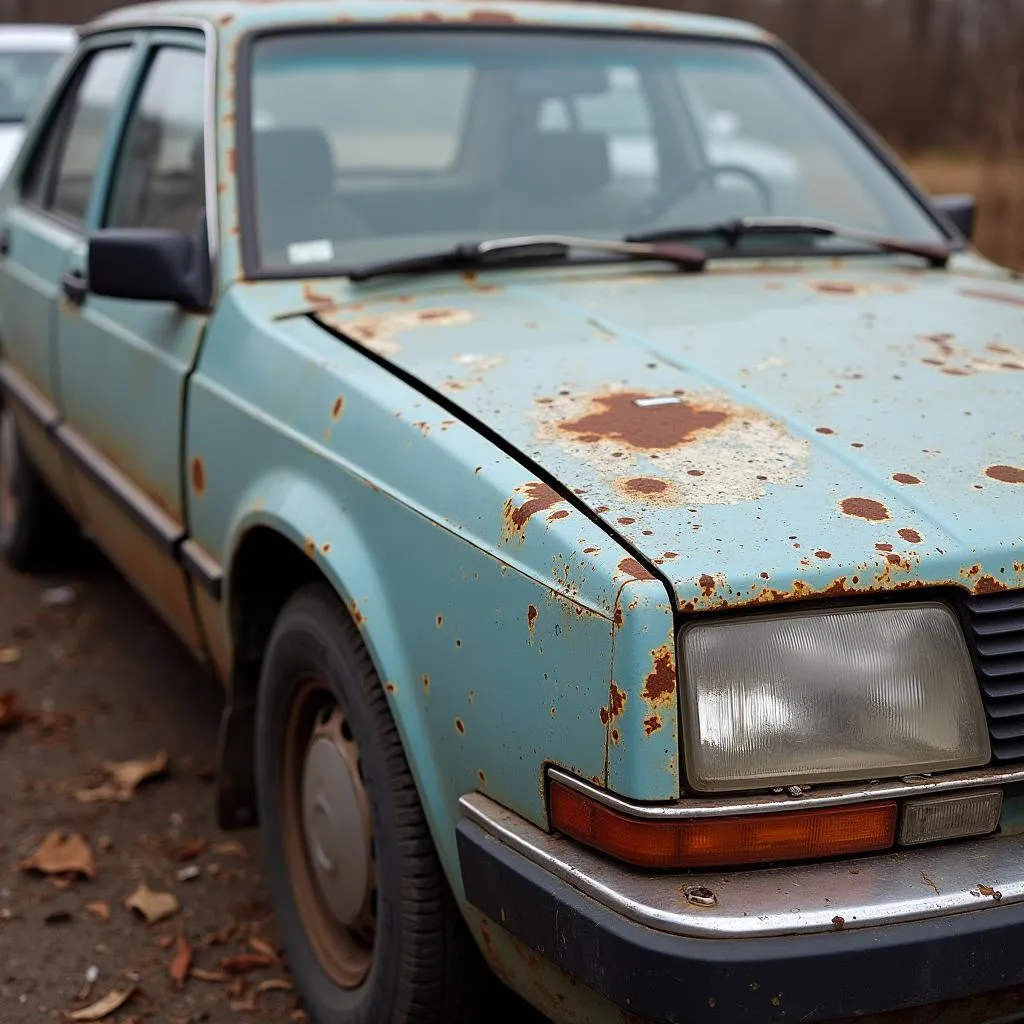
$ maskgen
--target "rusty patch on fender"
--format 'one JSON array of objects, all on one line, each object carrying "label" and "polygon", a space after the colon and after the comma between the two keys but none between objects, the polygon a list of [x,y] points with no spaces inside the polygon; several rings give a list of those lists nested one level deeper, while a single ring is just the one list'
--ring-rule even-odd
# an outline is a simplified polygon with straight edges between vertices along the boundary
[{"label": "rusty patch on fender", "polygon": [[516,24],[518,20],[512,13],[500,10],[491,10],[484,8],[478,8],[470,11],[468,18],[470,22],[490,24]]},{"label": "rusty patch on fender", "polygon": [[610,720],[610,714],[608,709],[602,706],[600,709],[600,719],[603,725],[607,726],[607,725]]},{"label": "rusty patch on fender", "polygon": [[339,394],[332,407],[331,417],[335,422],[341,417],[344,407],[344,396]]},{"label": "rusty patch on fender", "polygon": [[989,594],[1007,590],[1008,586],[1004,583],[991,576],[982,576],[976,581],[973,589],[975,594]]},{"label": "rusty patch on fender", "polygon": [[985,475],[994,480],[1009,484],[1024,484],[1024,468],[1007,465],[994,465],[985,468]]},{"label": "rusty patch on fender", "polygon": [[302,289],[303,298],[310,306],[315,311],[324,311],[332,308],[337,304],[335,299],[331,295],[316,292],[311,283],[304,283]]},{"label": "rusty patch on fender", "polygon": [[384,356],[394,355],[402,349],[395,339],[400,335],[420,328],[457,326],[472,322],[476,318],[471,311],[448,308],[431,308],[418,310],[393,310],[379,314],[347,318],[344,311],[322,312],[317,315],[317,319],[338,332],[351,338],[377,354]]},{"label": "rusty patch on fender", "polygon": [[716,586],[716,581],[714,577],[708,574],[703,574],[699,577],[698,583],[705,598],[711,598],[715,592]]},{"label": "rusty patch on fender", "polygon": [[676,685],[676,677],[673,652],[669,646],[664,645],[652,652],[653,662],[653,670],[646,678],[645,685],[642,694],[645,701],[654,706],[671,701],[674,697]]},{"label": "rusty patch on fender", "polygon": [[902,472],[892,474],[892,479],[896,482],[905,485],[916,485],[921,483],[921,479],[911,474]]},{"label": "rusty patch on fender", "polygon": [[612,718],[618,718],[623,712],[627,699],[626,695],[623,691],[619,690],[616,684],[612,683],[610,688],[609,713]]},{"label": "rusty patch on fender", "polygon": [[538,513],[548,510],[553,506],[566,500],[547,484],[537,481],[531,481],[516,489],[516,494],[526,494],[526,500],[520,505],[516,506],[513,498],[507,499],[504,506],[505,534],[507,538],[517,534],[523,539],[526,526],[531,518]]},{"label": "rusty patch on fender", "polygon": [[553,512],[547,517],[549,521],[557,521],[568,517],[570,513],[565,510],[560,510]]},{"label": "rusty patch on fender", "polygon": [[195,456],[192,461],[191,466],[191,478],[193,490],[197,496],[202,496],[205,490],[205,468],[201,457]]},{"label": "rusty patch on fender", "polygon": [[922,542],[922,537],[918,531],[910,528],[904,528],[897,531],[900,537],[907,542],[913,544],[918,544]]},{"label": "rusty patch on fender", "polygon": [[531,639],[533,638],[534,634],[536,620],[538,616],[538,610],[532,603],[528,607],[527,615],[528,629]]},{"label": "rusty patch on fender", "polygon": [[645,733],[648,737],[662,728],[662,722],[660,717],[656,714],[644,720],[644,727]]},{"label": "rusty patch on fender", "polygon": [[618,569],[622,572],[637,580],[650,580],[655,578],[639,561],[629,556],[618,563]]},{"label": "rusty patch on fender", "polygon": [[356,625],[361,627],[366,620],[364,615],[362,614],[357,602],[353,599],[350,603],[349,607],[352,618]]},{"label": "rusty patch on fender", "polygon": [[888,283],[858,283],[842,281],[823,280],[808,282],[808,287],[820,294],[835,296],[858,296],[880,293],[900,294],[907,291],[907,286]]},{"label": "rusty patch on fender", "polygon": [[889,511],[885,505],[874,499],[863,497],[851,497],[842,500],[839,504],[841,511],[848,516],[863,519],[870,522],[887,521],[890,517]]},{"label": "rusty patch on fender", "polygon": [[[728,505],[762,499],[772,485],[793,483],[805,474],[811,442],[792,435],[784,422],[773,419],[761,410],[741,405],[726,393],[715,391],[679,391],[662,395],[610,389],[577,395],[564,389],[553,396],[536,400],[530,414],[539,440],[555,443],[573,459],[592,467],[629,505]],[[617,507],[614,511],[632,514],[634,510]]]},{"label": "rusty patch on fender", "polygon": [[455,726],[457,730],[461,734],[465,734],[465,726],[461,718],[456,717],[455,722]]}]

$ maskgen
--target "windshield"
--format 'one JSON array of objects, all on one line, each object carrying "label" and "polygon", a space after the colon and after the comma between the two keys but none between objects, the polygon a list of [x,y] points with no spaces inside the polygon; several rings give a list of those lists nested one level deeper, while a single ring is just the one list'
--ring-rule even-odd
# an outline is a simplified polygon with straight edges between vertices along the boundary
[{"label": "windshield", "polygon": [[55,63],[64,55],[60,52],[22,50],[18,51],[0,51],[0,124],[19,123],[24,121],[33,103],[42,90]]},{"label": "windshield", "polygon": [[[518,31],[387,30],[298,33],[260,38],[253,44],[249,109],[256,236],[246,238],[248,258],[260,271],[297,273],[316,264],[339,267],[429,252],[470,240],[541,232],[612,239],[656,229],[704,225],[742,216],[765,215],[820,218],[894,237],[941,242],[941,230],[870,149],[778,55],[764,47],[722,41]],[[850,241],[798,234],[741,240],[736,251],[835,252]],[[725,243],[709,238],[708,252]]]}]

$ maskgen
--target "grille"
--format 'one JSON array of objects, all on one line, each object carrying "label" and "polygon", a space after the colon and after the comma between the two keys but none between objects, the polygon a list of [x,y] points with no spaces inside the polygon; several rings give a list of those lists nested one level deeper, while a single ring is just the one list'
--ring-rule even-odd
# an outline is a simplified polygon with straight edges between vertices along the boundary
[{"label": "grille", "polygon": [[1004,762],[1024,759],[1024,591],[1010,591],[971,598],[964,601],[967,640],[974,656],[984,705],[988,717],[993,759]]}]

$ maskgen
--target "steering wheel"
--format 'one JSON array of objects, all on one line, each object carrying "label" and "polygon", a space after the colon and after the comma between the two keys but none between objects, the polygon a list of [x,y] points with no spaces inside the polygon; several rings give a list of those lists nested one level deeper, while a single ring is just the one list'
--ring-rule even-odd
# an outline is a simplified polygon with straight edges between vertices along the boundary
[{"label": "steering wheel", "polygon": [[751,184],[760,201],[763,215],[771,215],[774,207],[772,188],[766,179],[748,167],[738,164],[716,164],[706,166],[687,179],[684,185],[673,189],[652,204],[648,218],[648,223],[653,224],[678,201],[696,190],[703,182],[727,175],[742,177]]}]

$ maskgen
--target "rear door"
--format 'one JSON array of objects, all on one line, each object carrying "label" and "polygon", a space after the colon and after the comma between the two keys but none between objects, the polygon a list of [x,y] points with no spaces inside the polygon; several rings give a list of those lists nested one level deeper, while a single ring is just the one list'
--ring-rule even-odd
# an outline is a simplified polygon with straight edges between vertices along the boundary
[{"label": "rear door", "polygon": [[98,174],[106,140],[137,54],[132,35],[122,35],[104,46],[84,47],[29,138],[7,186],[8,201],[0,216],[0,337],[3,383],[29,456],[55,493],[78,514],[79,507],[47,430],[55,425],[61,403],[58,388],[55,327],[58,309],[63,300],[61,277],[70,253],[79,249],[83,241],[92,183]]}]

